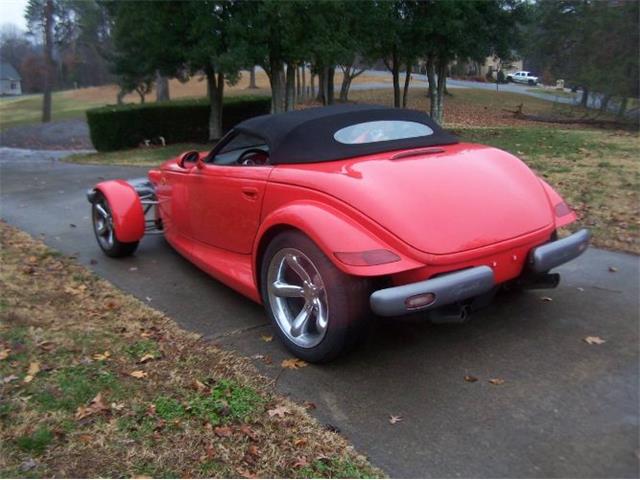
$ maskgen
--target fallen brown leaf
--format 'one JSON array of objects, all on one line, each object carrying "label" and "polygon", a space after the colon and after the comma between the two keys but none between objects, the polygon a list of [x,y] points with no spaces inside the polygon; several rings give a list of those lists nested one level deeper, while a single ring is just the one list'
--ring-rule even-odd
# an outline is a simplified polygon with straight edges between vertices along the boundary
[{"label": "fallen brown leaf", "polygon": [[37,344],[37,346],[41,349],[46,352],[50,352],[51,351],[55,348],[55,344],[53,342],[49,341],[42,341]]},{"label": "fallen brown leaf", "polygon": [[136,370],[134,371],[129,373],[130,376],[135,378],[140,379],[147,377],[147,373],[141,370]]},{"label": "fallen brown leaf", "polygon": [[81,420],[91,415],[105,411],[109,410],[108,406],[104,404],[101,393],[98,393],[89,403],[87,406],[79,406],[76,411],[75,418],[77,420]]},{"label": "fallen brown leaf", "polygon": [[400,422],[403,421],[403,417],[400,415],[390,415],[389,418],[389,423],[392,424],[392,425]]},{"label": "fallen brown leaf", "polygon": [[299,438],[294,440],[294,446],[297,447],[305,446],[308,442],[308,440],[304,438]]},{"label": "fallen brown leaf", "polygon": [[8,376],[7,376],[2,379],[2,383],[9,383],[18,379],[19,377],[16,375],[12,374]]},{"label": "fallen brown leaf", "polygon": [[229,437],[232,435],[232,431],[230,427],[226,426],[223,426],[219,427],[215,427],[214,430],[215,435],[219,437]]},{"label": "fallen brown leaf", "polygon": [[488,382],[493,385],[501,385],[505,383],[505,380],[501,378],[493,378],[488,381]]},{"label": "fallen brown leaf", "polygon": [[148,354],[143,355],[138,362],[139,363],[144,363],[149,361],[155,359],[155,356],[152,354],[146,353]]},{"label": "fallen brown leaf", "polygon": [[300,468],[304,467],[308,465],[308,461],[307,461],[306,457],[298,457],[294,463],[292,464],[293,468]]},{"label": "fallen brown leaf", "polygon": [[240,426],[239,431],[245,435],[251,440],[253,441],[257,441],[258,439],[256,432],[249,426],[245,424],[245,425]]},{"label": "fallen brown leaf", "polygon": [[285,405],[281,405],[267,411],[269,417],[273,417],[276,416],[281,418],[285,416],[286,414],[290,414],[291,413],[288,407],[284,406]]},{"label": "fallen brown leaf", "polygon": [[468,382],[473,383],[478,381],[478,378],[474,376],[470,375],[465,375],[464,378],[465,381]]},{"label": "fallen brown leaf", "polygon": [[106,351],[102,353],[97,353],[92,356],[93,359],[97,361],[104,361],[108,360],[111,355],[109,351]]},{"label": "fallen brown leaf", "polygon": [[81,284],[80,286],[74,287],[69,285],[64,287],[64,292],[67,293],[74,295],[80,295],[86,291],[87,287],[86,285]]},{"label": "fallen brown leaf", "polygon": [[302,368],[308,365],[305,361],[295,358],[289,358],[291,359],[286,359],[282,361],[281,366],[284,368],[293,369],[297,369]]},{"label": "fallen brown leaf", "polygon": [[261,338],[264,342],[271,342],[273,340],[273,336],[271,335],[262,335]]},{"label": "fallen brown leaf", "polygon": [[24,383],[28,383],[32,381],[35,376],[40,370],[40,364],[37,362],[31,362],[28,369],[27,374],[24,379],[23,381]]},{"label": "fallen brown leaf", "polygon": [[606,343],[606,341],[600,337],[598,336],[588,336],[583,339],[583,341],[590,345],[598,345]]},{"label": "fallen brown leaf", "polygon": [[236,469],[237,473],[243,478],[247,478],[251,479],[258,478],[256,474],[249,471],[249,470],[240,467]]},{"label": "fallen brown leaf", "polygon": [[315,403],[309,401],[305,401],[303,404],[303,407],[308,410],[314,410],[317,408]]},{"label": "fallen brown leaf", "polygon": [[195,390],[200,391],[198,392],[203,392],[207,390],[209,390],[208,389],[205,384],[200,381],[196,379],[195,378],[192,384]]},{"label": "fallen brown leaf", "polygon": [[10,354],[11,350],[10,348],[8,348],[0,350],[0,360],[3,360],[7,358]]}]

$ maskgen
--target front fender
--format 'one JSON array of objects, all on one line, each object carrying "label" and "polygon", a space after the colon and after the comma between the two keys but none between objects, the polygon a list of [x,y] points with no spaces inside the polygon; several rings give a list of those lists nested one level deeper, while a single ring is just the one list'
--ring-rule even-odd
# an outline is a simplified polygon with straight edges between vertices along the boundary
[{"label": "front fender", "polygon": [[133,186],[124,180],[117,179],[101,182],[95,185],[93,189],[88,192],[88,197],[91,202],[96,192],[100,192],[107,200],[112,216],[115,229],[115,235],[118,241],[125,243],[129,243],[138,241],[143,237],[145,229],[145,220],[142,205],[138,194]]},{"label": "front fender", "polygon": [[[301,231],[314,241],[327,257],[342,271],[350,275],[363,276],[383,276],[424,266],[397,251],[381,240],[352,218],[332,207],[318,202],[310,201],[300,201],[285,205],[270,213],[263,221],[256,237],[254,248],[254,265],[258,265],[261,246],[266,235],[275,228],[294,228]],[[374,250],[387,250],[398,256],[399,260],[389,263],[363,266],[345,264],[336,257],[335,252],[365,252]]]}]

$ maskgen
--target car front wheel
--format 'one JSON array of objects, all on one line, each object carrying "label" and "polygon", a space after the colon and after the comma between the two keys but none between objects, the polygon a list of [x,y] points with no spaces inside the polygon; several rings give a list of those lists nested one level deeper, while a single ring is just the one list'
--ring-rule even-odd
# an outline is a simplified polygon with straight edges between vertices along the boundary
[{"label": "car front wheel", "polygon": [[297,231],[286,231],[276,236],[269,244],[263,256],[261,272],[261,293],[265,307],[279,337],[286,347],[299,358],[311,362],[323,362],[333,359],[353,346],[356,341],[362,337],[368,308],[369,282],[365,279],[347,275],[340,271],[308,237]]},{"label": "car front wheel", "polygon": [[117,238],[111,209],[106,198],[99,192],[96,194],[92,204],[92,220],[94,232],[98,243],[100,247],[106,255],[114,258],[128,256],[133,254],[137,248],[139,242],[129,242],[131,243],[120,242]]}]

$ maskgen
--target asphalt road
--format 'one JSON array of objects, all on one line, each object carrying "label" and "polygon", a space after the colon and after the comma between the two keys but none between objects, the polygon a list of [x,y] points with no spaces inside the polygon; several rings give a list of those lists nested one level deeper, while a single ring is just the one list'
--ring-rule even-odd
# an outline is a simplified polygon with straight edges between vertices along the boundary
[{"label": "asphalt road", "polygon": [[[321,421],[335,426],[375,463],[395,477],[637,477],[639,473],[639,355],[638,322],[639,264],[636,256],[591,249],[584,256],[560,269],[564,281],[556,291],[501,295],[493,305],[463,325],[432,325],[417,321],[372,321],[371,331],[363,346],[351,355],[331,364],[281,372],[279,362],[290,355],[275,341],[266,344],[260,337],[271,332],[261,308],[205,275],[171,250],[161,237],[144,238],[135,257],[117,261],[101,255],[90,230],[89,207],[84,196],[86,188],[104,178],[140,176],[145,169],[70,165],[53,159],[63,153],[34,152],[0,149],[0,215],[8,222],[44,239],[49,245],[71,255],[117,285],[174,317],[180,324],[245,355],[272,355],[273,366],[254,361],[267,376],[278,377],[278,390],[297,399],[313,401],[319,408],[314,412]],[[607,340],[604,345],[587,345],[582,338],[595,335]],[[403,416],[402,422],[392,425],[387,421],[390,414]],[[491,385],[487,380],[498,377],[506,381],[501,385]],[[479,378],[474,384],[463,381],[466,374]],[[553,301],[543,302],[540,296],[551,296]]]}]

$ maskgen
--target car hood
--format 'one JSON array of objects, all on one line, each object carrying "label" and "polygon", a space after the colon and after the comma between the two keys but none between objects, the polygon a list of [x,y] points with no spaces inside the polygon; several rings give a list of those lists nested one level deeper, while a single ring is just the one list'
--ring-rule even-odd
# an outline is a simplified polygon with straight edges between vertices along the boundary
[{"label": "car hood", "polygon": [[309,165],[284,165],[274,168],[270,180],[302,186],[323,192],[339,199],[358,210],[411,246],[423,252],[437,255],[456,253],[481,247],[517,237],[551,226],[553,219],[549,201],[538,178],[522,161],[508,153],[494,148],[469,144],[456,145],[428,149],[428,153],[394,152],[347,160]]}]

